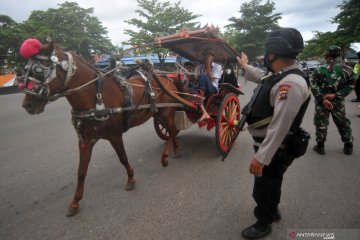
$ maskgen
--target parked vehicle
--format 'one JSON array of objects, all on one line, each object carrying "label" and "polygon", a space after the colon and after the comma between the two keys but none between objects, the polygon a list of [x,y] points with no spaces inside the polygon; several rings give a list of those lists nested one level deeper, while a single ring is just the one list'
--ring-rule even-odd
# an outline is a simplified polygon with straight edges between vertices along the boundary
[{"label": "parked vehicle", "polygon": [[321,62],[317,60],[308,60],[310,61],[306,61],[300,62],[302,66],[302,70],[308,75],[312,73],[315,69],[321,65]]}]

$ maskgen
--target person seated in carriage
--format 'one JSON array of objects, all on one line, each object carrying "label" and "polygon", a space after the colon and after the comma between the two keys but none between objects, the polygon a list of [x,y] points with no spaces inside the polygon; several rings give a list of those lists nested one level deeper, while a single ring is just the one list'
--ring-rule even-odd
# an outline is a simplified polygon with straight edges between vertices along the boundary
[{"label": "person seated in carriage", "polygon": [[194,71],[196,76],[198,80],[197,89],[204,91],[204,93],[206,97],[210,95],[211,94],[217,93],[219,89],[218,88],[219,80],[221,77],[222,73],[222,69],[221,65],[214,62],[214,54],[211,50],[206,50],[203,54],[204,57],[202,62],[196,66],[195,70]]},{"label": "person seated in carriage", "polygon": [[232,66],[230,63],[226,63],[224,69],[224,70],[219,81],[219,88],[222,83],[228,83],[232,85],[233,87],[238,88],[240,88],[239,87],[236,75]]},{"label": "person seated in carriage", "polygon": [[198,65],[196,67],[194,71],[198,81],[197,84],[196,89],[200,95],[198,104],[199,104],[203,113],[199,120],[200,121],[205,120],[211,118],[205,109],[203,105],[203,101],[202,99],[207,97],[212,94],[218,93],[219,80],[222,74],[222,66],[214,62],[214,54],[210,50],[206,50],[203,55],[204,57],[202,62]]},{"label": "person seated in carriage", "polygon": [[184,87],[187,88],[191,89],[195,89],[196,87],[197,81],[193,73],[195,68],[195,66],[193,62],[188,61],[183,64],[185,65],[183,65],[188,74],[185,74],[184,78],[182,79]]}]

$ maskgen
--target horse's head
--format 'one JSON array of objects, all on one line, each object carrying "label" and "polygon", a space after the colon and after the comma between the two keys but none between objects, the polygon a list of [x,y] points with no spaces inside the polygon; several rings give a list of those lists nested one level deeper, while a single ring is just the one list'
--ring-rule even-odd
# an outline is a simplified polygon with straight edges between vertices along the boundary
[{"label": "horse's head", "polygon": [[66,90],[71,78],[75,72],[76,68],[72,55],[70,53],[62,51],[59,47],[54,45],[54,42],[50,40],[47,44],[42,44],[36,39],[29,39],[24,42],[20,48],[20,54],[25,58],[30,59],[24,69],[23,74],[19,79],[19,88],[23,90],[26,94],[24,99],[22,105],[29,114],[38,114],[44,111],[45,105],[49,102],[57,99],[56,95]]}]

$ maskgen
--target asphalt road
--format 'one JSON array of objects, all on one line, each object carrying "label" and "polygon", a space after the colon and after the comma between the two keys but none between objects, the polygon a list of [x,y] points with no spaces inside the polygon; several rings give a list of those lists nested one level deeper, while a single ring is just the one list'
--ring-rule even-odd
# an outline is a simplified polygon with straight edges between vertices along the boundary
[{"label": "asphalt road", "polygon": [[[78,162],[77,137],[71,123],[70,107],[64,98],[47,105],[44,113],[34,116],[29,115],[21,108],[22,94],[0,95],[0,148],[1,152],[0,169],[0,240],[27,239],[66,239],[177,240],[220,240],[241,239],[241,230],[254,222],[252,191],[253,178],[248,171],[248,165],[253,153],[251,136],[246,131],[241,134],[226,161],[222,162],[216,148],[214,130],[200,129],[195,125],[179,134],[182,154],[180,158],[171,158],[167,169],[161,166],[160,159],[163,142],[157,136],[150,121],[125,133],[124,140],[130,162],[134,168],[137,185],[133,191],[125,192],[126,173],[109,143],[101,141],[95,146],[86,181],[84,198],[80,203],[80,212],[72,218],[65,217],[66,209],[74,194]],[[356,116],[360,111],[356,104],[348,101],[355,96],[351,94],[347,100],[347,111],[352,124],[355,140],[354,154],[348,157],[342,153],[342,144],[337,130],[331,121],[325,156],[319,156],[310,149],[314,143],[313,102],[309,108],[302,125],[312,133],[311,145],[306,155],[294,162],[287,172],[284,179],[281,205],[282,221],[273,224],[273,234],[264,239],[286,239],[290,229],[360,229],[360,153],[358,141],[360,137],[359,126],[360,119]],[[243,106],[249,98],[255,85],[241,82],[245,87],[246,95],[239,98]]]}]

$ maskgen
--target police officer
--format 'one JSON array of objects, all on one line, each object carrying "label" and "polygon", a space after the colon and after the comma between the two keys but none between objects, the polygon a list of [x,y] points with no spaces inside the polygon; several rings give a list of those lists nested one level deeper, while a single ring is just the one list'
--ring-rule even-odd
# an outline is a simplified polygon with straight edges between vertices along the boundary
[{"label": "police officer", "polygon": [[353,150],[351,122],[346,116],[345,109],[345,97],[353,90],[354,80],[354,74],[351,68],[347,65],[339,62],[338,58],[340,57],[341,49],[339,46],[334,45],[329,46],[325,54],[326,65],[320,67],[316,69],[311,77],[311,89],[315,99],[315,109],[314,122],[316,129],[316,138],[317,144],[312,149],[323,156],[325,153],[324,142],[326,141],[328,122],[330,113],[337,127],[344,145],[343,152],[348,155],[352,154]]},{"label": "police officer", "polygon": [[256,223],[247,228],[242,231],[242,236],[247,239],[255,239],[263,237],[271,233],[271,222],[280,220],[281,216],[278,207],[280,200],[283,175],[289,166],[295,158],[288,149],[286,138],[298,129],[300,125],[310,99],[309,83],[305,79],[305,74],[300,70],[300,66],[296,59],[298,53],[303,51],[304,46],[302,36],[298,30],[291,28],[280,28],[270,33],[265,42],[265,48],[264,65],[270,73],[264,78],[260,78],[265,74],[262,71],[247,64],[248,60],[244,53],[238,61],[245,73],[245,78],[251,81],[257,82],[261,82],[263,86],[256,100],[251,113],[247,120],[249,130],[255,142],[254,144],[255,154],[251,160],[249,170],[255,177],[253,192],[253,197],[257,205],[254,210],[254,214],[257,219]]}]

